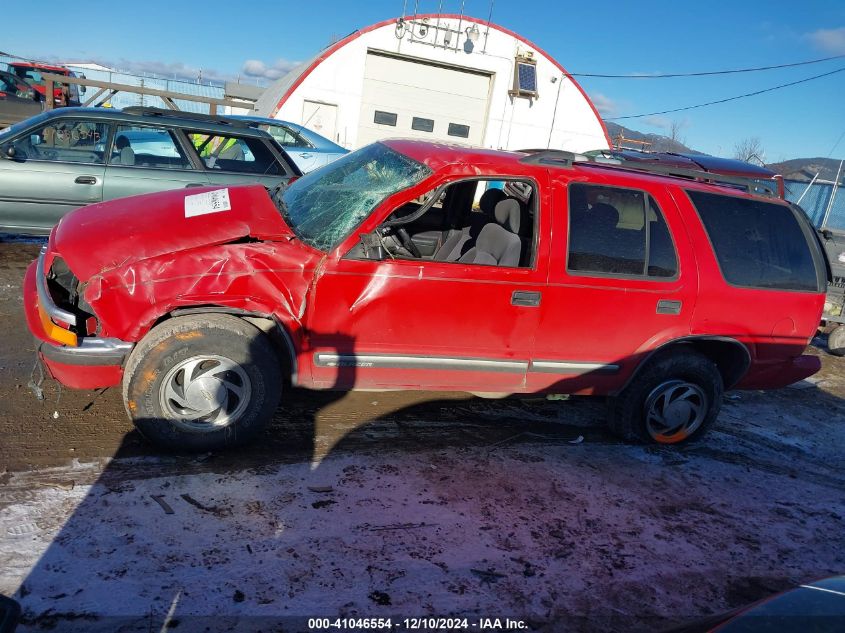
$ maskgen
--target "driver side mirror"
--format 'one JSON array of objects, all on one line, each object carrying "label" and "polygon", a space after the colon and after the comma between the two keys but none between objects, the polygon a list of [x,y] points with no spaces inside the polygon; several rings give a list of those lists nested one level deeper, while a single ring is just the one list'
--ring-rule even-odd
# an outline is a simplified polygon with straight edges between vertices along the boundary
[{"label": "driver side mirror", "polygon": [[11,159],[15,158],[17,154],[16,149],[13,144],[6,144],[2,149],[2,155],[7,158]]},{"label": "driver side mirror", "polygon": [[386,259],[386,252],[381,237],[379,229],[377,229],[370,233],[365,233],[360,236],[361,244],[364,254],[367,259],[380,261]]}]

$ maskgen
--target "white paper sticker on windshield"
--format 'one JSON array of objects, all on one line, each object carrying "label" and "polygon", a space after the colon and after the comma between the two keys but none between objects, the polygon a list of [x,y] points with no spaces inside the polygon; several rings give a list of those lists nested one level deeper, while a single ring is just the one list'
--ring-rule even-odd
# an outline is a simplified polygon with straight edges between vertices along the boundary
[{"label": "white paper sticker on windshield", "polygon": [[229,194],[228,188],[197,194],[185,196],[185,218],[219,212],[231,210]]}]

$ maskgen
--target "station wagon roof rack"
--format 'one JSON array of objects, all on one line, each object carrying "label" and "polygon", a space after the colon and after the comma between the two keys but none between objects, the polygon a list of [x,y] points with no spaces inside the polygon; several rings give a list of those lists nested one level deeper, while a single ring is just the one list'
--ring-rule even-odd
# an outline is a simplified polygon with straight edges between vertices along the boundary
[{"label": "station wagon roof rack", "polygon": [[[771,196],[777,197],[776,182],[772,181],[772,188],[760,181],[767,176],[761,173],[759,177],[730,175],[697,168],[693,161],[689,161],[693,167],[680,166],[669,162],[659,163],[659,154],[652,160],[643,159],[637,160],[627,157],[621,153],[604,150],[597,150],[584,155],[562,150],[536,149],[517,150],[528,155],[519,161],[528,164],[543,164],[562,167],[571,167],[575,164],[594,164],[602,166],[611,166],[634,171],[677,177],[740,189],[752,194]],[[684,158],[681,154],[678,158]]]},{"label": "station wagon roof rack", "polygon": [[218,115],[213,115],[161,108],[142,106],[131,106],[122,109],[123,112],[135,115],[143,115],[156,116],[166,118],[174,118],[199,121],[203,122],[242,128],[249,128],[250,126],[246,122]]}]

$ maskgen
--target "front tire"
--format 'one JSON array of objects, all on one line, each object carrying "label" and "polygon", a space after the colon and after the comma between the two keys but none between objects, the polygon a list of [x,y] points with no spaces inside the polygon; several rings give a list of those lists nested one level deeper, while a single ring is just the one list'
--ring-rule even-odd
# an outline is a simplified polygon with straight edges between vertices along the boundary
[{"label": "front tire", "polygon": [[135,347],[126,365],[123,382],[124,403],[129,416],[142,435],[159,446],[175,451],[204,452],[222,449],[246,442],[256,434],[273,415],[281,397],[282,377],[280,361],[271,341],[254,325],[231,315],[208,314],[173,318],[157,326]]},{"label": "front tire", "polygon": [[684,350],[671,352],[650,362],[617,397],[611,399],[609,407],[609,426],[612,431],[627,441],[643,443],[678,444],[690,442],[699,438],[712,426],[720,410],[723,393],[723,383],[721,375],[713,362],[697,352]]}]

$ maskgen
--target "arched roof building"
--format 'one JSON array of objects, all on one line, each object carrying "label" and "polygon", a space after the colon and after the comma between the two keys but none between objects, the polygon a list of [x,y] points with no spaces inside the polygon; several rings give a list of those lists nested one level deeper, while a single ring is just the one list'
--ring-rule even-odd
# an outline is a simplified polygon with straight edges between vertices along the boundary
[{"label": "arched roof building", "polygon": [[610,141],[604,124],[584,91],[559,63],[529,41],[510,30],[475,18],[450,14],[432,14],[394,18],[357,31],[336,42],[271,85],[256,103],[257,114],[299,123],[347,147],[356,148],[382,138],[405,137],[455,141],[496,149],[550,148],[580,151],[609,147]]}]

